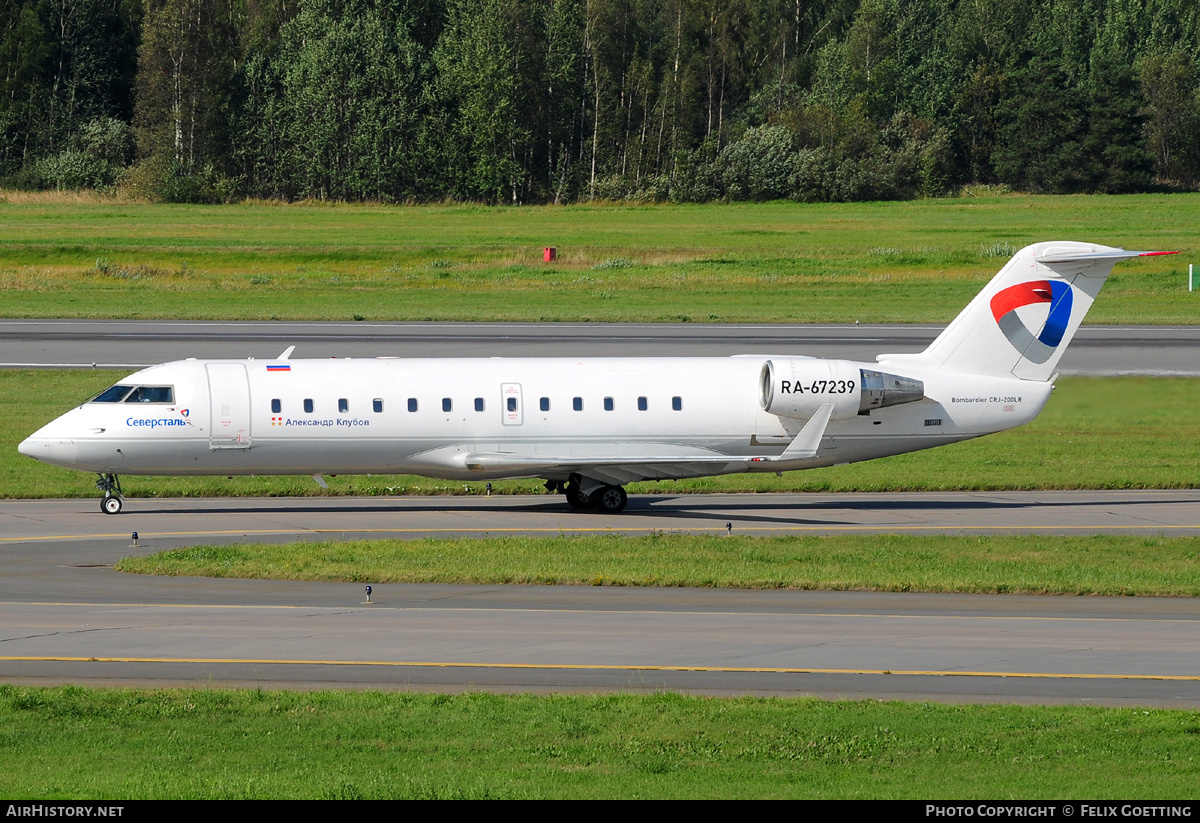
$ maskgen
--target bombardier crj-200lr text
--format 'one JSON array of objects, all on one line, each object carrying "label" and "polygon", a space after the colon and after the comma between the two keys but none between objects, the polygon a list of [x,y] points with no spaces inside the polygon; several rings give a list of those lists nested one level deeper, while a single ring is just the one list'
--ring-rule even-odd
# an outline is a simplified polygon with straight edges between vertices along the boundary
[{"label": "bombardier crj-200lr text", "polygon": [[1058,361],[1116,262],[1149,253],[1081,243],[1048,241],[1022,249],[923,353],[878,355],[876,363],[765,355],[701,358],[288,359],[291,348],[275,361],[185,360],[143,369],[48,424],[19,445],[20,453],[54,465],[99,473],[103,511],[115,515],[123,506],[118,474],[165,475],[311,474],[320,483],[324,474],[408,473],[455,480],[541,477],[573,506],[614,513],[626,507],[625,484],[638,480],[684,478],[744,472],[782,472],[872,459],[942,445],[1020,426],[1034,419],[1049,399]]}]

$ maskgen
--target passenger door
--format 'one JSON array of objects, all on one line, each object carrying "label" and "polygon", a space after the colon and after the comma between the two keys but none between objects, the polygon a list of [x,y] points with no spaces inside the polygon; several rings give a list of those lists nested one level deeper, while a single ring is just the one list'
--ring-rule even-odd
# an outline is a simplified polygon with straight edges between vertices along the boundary
[{"label": "passenger door", "polygon": [[246,367],[237,363],[206,364],[210,395],[210,449],[248,449],[251,444],[251,421],[250,392]]}]

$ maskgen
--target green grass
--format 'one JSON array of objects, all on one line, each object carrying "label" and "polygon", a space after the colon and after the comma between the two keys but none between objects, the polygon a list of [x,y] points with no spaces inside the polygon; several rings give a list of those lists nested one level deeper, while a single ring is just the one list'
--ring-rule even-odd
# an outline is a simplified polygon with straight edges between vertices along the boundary
[{"label": "green grass", "polygon": [[980,706],[819,701],[810,699],[708,699],[675,695],[529,696],[243,691],[153,691],[0,687],[0,796],[11,798],[598,798],[890,798],[1191,799],[1200,780],[1200,712],[1080,707]]},{"label": "green grass", "polygon": [[1111,535],[1064,537],[1050,535],[973,537],[933,535],[731,537],[707,535],[656,534],[648,537],[594,536],[304,542],[281,545],[247,544],[185,548],[148,556],[123,558],[116,566],[117,571],[164,575],[384,583],[544,584],[1003,593],[1089,595],[1200,596],[1200,539]]},{"label": "green grass", "polygon": [[[631,493],[960,490],[1023,489],[1200,488],[1200,380],[1184,378],[1119,378],[1062,378],[1045,411],[1028,427],[942,448],[853,465],[775,475],[745,474],[685,481],[631,484]],[[94,476],[40,464],[17,453],[16,444],[38,428],[119,378],[115,372],[0,369],[0,497],[86,497],[95,495]],[[131,496],[481,494],[483,484],[407,477],[342,476],[328,479],[330,492],[323,492],[309,477],[207,478],[123,477],[124,490]],[[544,494],[539,480],[494,482],[496,493]]]},{"label": "green grass", "polygon": [[[1016,248],[1046,239],[1082,240],[1134,248],[1193,250],[1200,217],[1200,194],[1111,196],[950,198],[898,203],[523,207],[433,206],[413,207],[243,204],[232,206],[142,205],[0,194],[0,283],[6,316],[264,319],[542,320],[752,322],[949,322]],[[1122,263],[1089,317],[1089,323],[1195,323],[1200,296],[1187,293],[1186,255]],[[541,261],[543,246],[557,246],[560,258],[550,265]]]}]

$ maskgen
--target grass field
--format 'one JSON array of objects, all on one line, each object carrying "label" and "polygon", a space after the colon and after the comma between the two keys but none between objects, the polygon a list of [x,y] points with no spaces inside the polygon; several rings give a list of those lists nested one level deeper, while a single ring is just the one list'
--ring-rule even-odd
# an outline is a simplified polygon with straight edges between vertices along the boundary
[{"label": "grass field", "polygon": [[[0,193],[0,314],[13,317],[221,318],[226,319],[613,320],[728,322],[948,322],[1018,247],[1046,239],[1081,240],[1135,248],[1184,250],[1184,255],[1122,263],[1088,319],[1092,323],[1195,323],[1200,295],[1187,293],[1187,268],[1200,220],[1200,194],[1110,196],[949,198],[898,203],[524,207],[434,206],[413,207],[250,204],[227,206],[139,205],[66,197],[30,197]],[[556,263],[541,261],[545,245],[559,249]]]},{"label": "grass field", "polygon": [[402,583],[537,584],[1002,593],[1086,595],[1200,596],[1200,539],[1101,535],[1084,537],[879,535],[766,537],[659,534],[646,537],[594,536],[304,542],[281,545],[251,544],[187,548],[120,560],[115,569],[135,573],[236,578]]},{"label": "grass field", "polygon": [[[631,484],[630,493],[958,490],[989,489],[1200,488],[1200,380],[1181,378],[1063,378],[1044,412],[1028,427],[942,448],[853,465],[775,475],[745,474],[695,480]],[[16,445],[39,427],[120,378],[113,372],[0,369],[0,497],[85,497],[95,495],[94,475],[47,466],[17,454]],[[327,479],[331,490],[323,491],[309,477],[205,478],[130,477],[122,479],[128,496],[316,495],[321,494],[481,494],[483,485],[412,477],[342,476]],[[494,482],[496,493],[545,494],[539,480]]]},{"label": "grass field", "polygon": [[8,798],[586,798],[945,798],[1191,799],[1200,780],[1200,714],[1195,711],[1012,706],[971,706],[771,699],[707,699],[676,695],[528,696],[246,691],[151,691],[0,687],[0,796]]}]

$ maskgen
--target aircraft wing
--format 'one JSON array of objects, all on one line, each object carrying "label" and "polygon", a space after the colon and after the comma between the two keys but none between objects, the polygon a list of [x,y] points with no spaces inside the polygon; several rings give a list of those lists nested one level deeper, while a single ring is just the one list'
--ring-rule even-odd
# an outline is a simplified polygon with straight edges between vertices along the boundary
[{"label": "aircraft wing", "polygon": [[471,471],[544,476],[580,473],[599,481],[620,485],[638,480],[683,478],[764,469],[766,464],[778,464],[778,470],[783,471],[816,456],[834,407],[830,402],[822,406],[781,454],[772,456],[754,455],[730,455],[693,447],[683,447],[666,444],[606,444],[607,454],[542,454],[502,451],[465,450],[459,447],[437,450],[441,455],[427,454],[427,459],[433,458]]},{"label": "aircraft wing", "polygon": [[720,473],[730,473],[749,470],[751,466],[772,461],[770,457],[721,455],[715,454],[705,457],[695,455],[625,456],[603,457],[547,456],[497,452],[467,454],[464,459],[467,470],[484,472],[525,473],[535,476],[545,476],[581,473],[598,481],[616,485],[622,485],[639,480],[696,477]]}]

